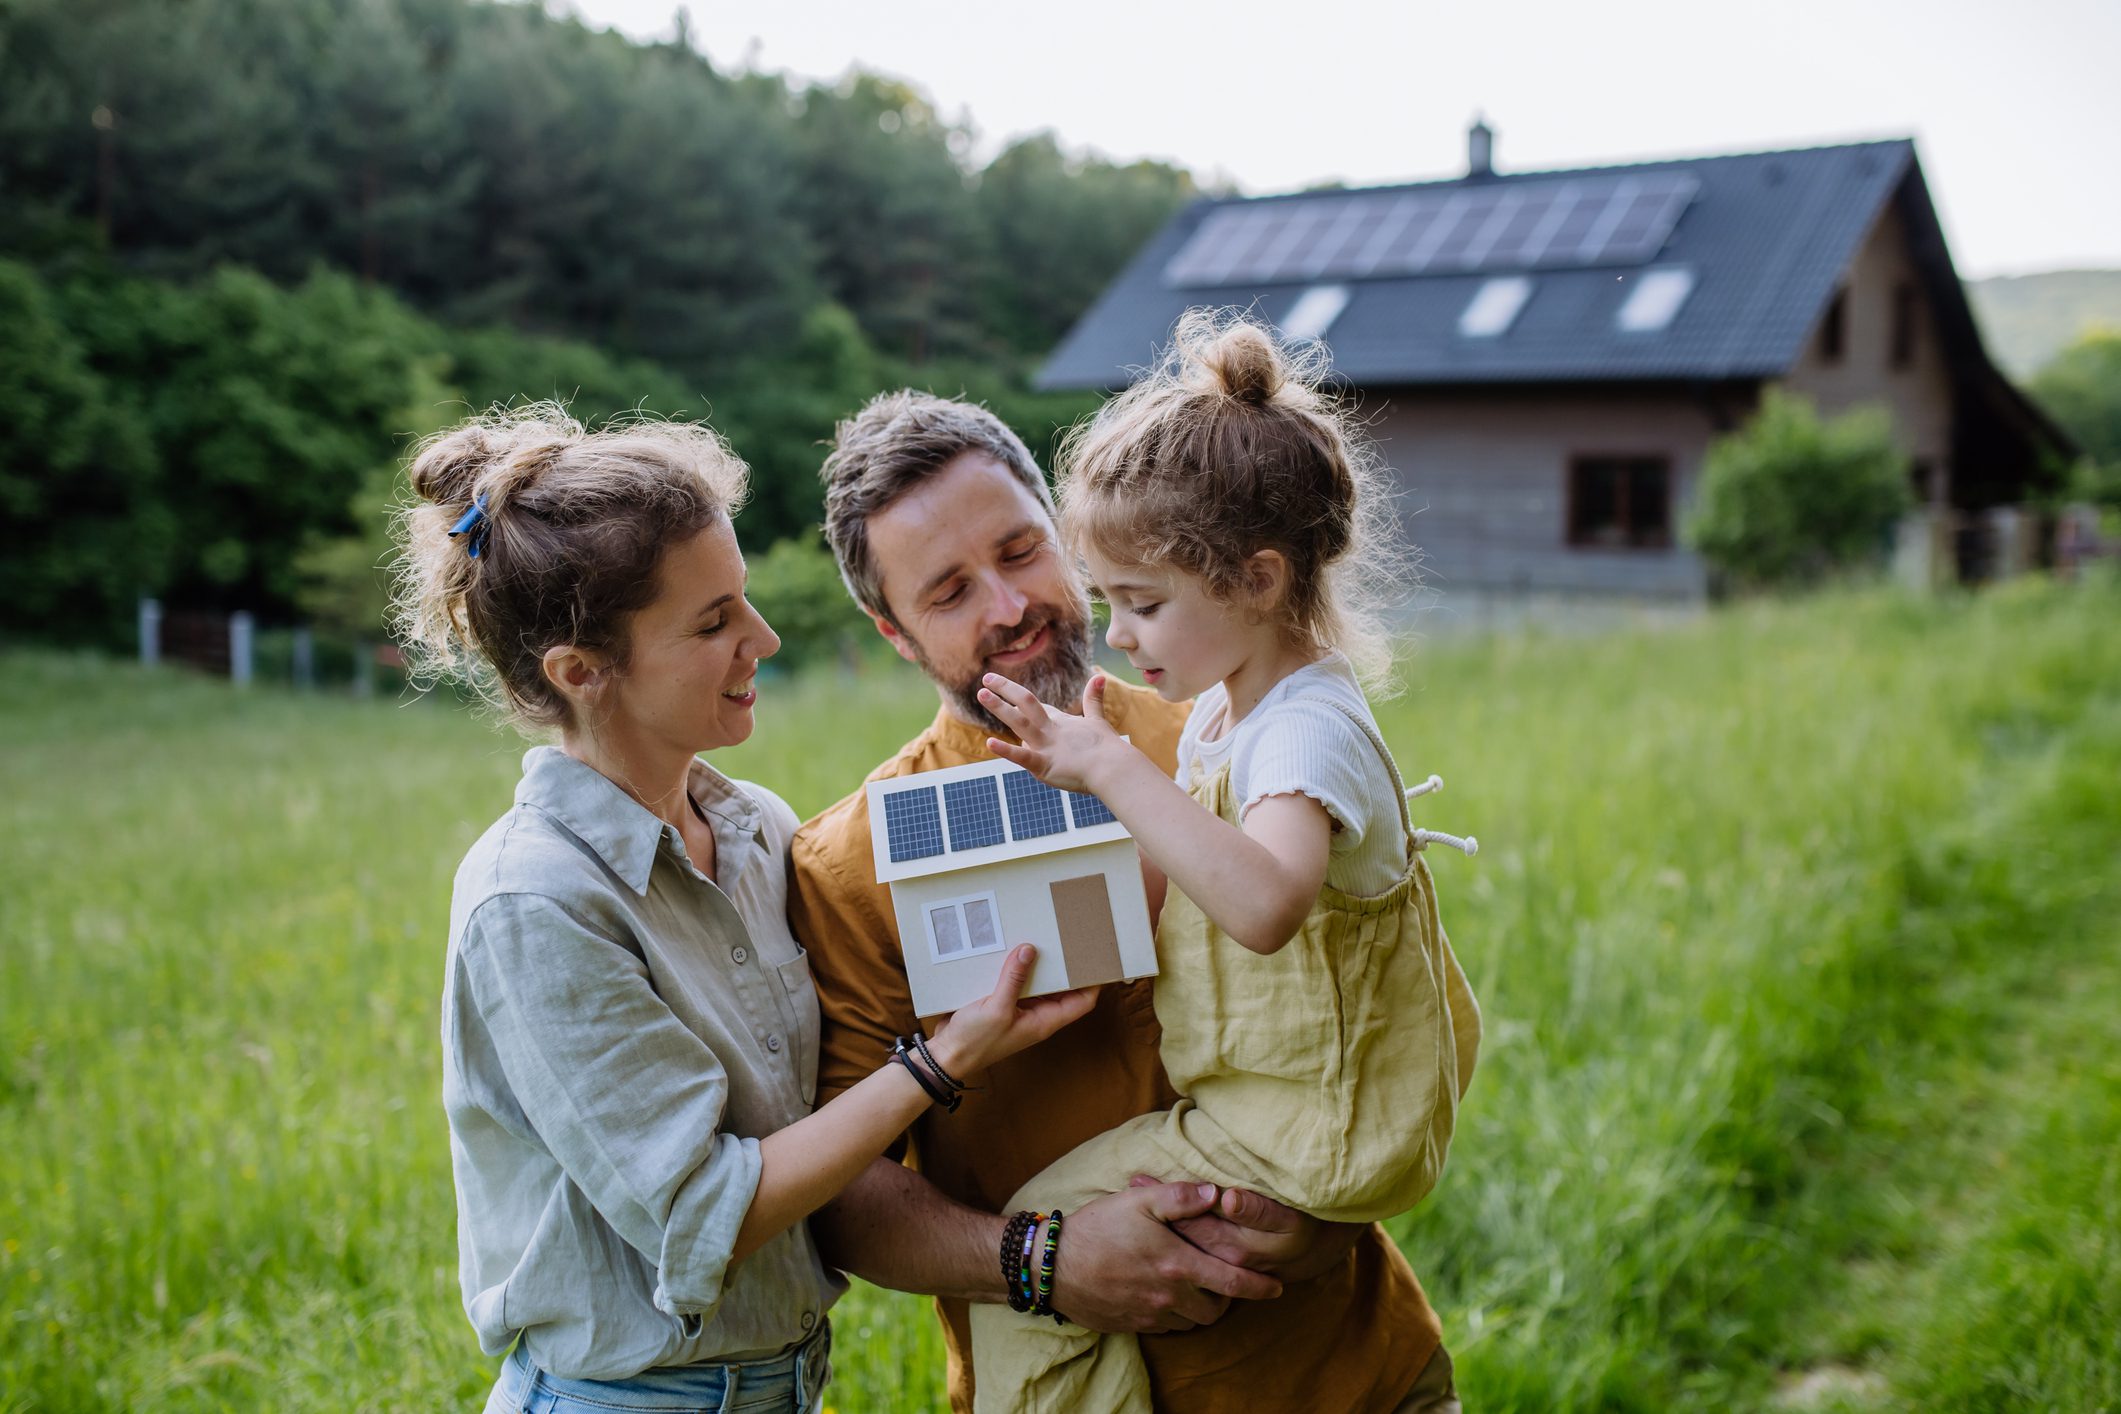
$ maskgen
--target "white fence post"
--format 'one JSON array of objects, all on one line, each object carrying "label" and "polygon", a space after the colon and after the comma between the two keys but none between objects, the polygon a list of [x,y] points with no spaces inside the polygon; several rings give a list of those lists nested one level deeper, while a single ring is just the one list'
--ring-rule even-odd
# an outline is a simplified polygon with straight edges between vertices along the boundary
[{"label": "white fence post", "polygon": [[161,627],[163,612],[159,600],[144,596],[138,599],[137,612],[139,660],[142,666],[152,667],[159,663],[161,654]]},{"label": "white fence post", "polygon": [[247,611],[235,611],[229,618],[229,645],[230,679],[236,686],[248,686],[253,677],[253,655],[255,624],[253,615]]},{"label": "white fence post", "polygon": [[314,639],[312,630],[305,626],[294,629],[292,640],[292,673],[294,684],[299,690],[311,690],[315,685]]}]

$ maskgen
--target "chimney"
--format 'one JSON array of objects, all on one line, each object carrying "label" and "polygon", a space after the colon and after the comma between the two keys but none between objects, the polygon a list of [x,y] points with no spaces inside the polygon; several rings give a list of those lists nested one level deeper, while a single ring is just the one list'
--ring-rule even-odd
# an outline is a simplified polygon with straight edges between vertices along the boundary
[{"label": "chimney", "polygon": [[1467,134],[1468,166],[1468,177],[1479,178],[1493,175],[1493,159],[1494,131],[1485,123],[1483,115],[1477,115]]}]

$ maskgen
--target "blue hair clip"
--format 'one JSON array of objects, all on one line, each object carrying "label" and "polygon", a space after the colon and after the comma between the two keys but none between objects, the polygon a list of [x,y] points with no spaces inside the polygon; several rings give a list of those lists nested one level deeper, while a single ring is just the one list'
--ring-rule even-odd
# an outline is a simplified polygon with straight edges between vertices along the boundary
[{"label": "blue hair clip", "polygon": [[453,539],[469,534],[468,553],[471,559],[480,558],[486,540],[489,523],[487,517],[485,493],[481,493],[448,532],[449,537]]}]

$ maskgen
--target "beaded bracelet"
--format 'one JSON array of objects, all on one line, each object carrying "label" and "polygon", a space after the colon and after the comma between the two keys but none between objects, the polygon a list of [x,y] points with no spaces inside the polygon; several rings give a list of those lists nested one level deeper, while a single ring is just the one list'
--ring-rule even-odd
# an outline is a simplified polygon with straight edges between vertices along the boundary
[{"label": "beaded bracelet", "polygon": [[1057,1324],[1066,1324],[1066,1318],[1054,1309],[1051,1303],[1054,1270],[1062,1226],[1063,1213],[1056,1209],[1050,1216],[1046,1232],[1039,1274],[1036,1299],[1031,1314],[1051,1316]]},{"label": "beaded bracelet", "polygon": [[960,1097],[945,1088],[927,1074],[922,1066],[914,1060],[912,1051],[905,1038],[899,1037],[892,1053],[894,1059],[904,1067],[913,1077],[932,1102],[942,1106],[946,1112],[955,1112],[960,1102]]},{"label": "beaded bracelet", "polygon": [[1024,1278],[1032,1236],[1043,1215],[1023,1209],[1012,1216],[1005,1228],[999,1251],[1000,1266],[1005,1285],[1006,1297],[1011,1309],[1018,1312],[1029,1312],[1032,1304]]}]

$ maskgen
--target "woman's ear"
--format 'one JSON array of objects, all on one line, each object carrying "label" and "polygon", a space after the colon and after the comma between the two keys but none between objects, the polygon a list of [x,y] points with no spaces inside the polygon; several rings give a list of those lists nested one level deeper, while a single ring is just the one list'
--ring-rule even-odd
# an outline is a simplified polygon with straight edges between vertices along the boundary
[{"label": "woman's ear", "polygon": [[542,656],[541,667],[546,679],[571,704],[578,707],[589,705],[599,696],[609,679],[610,660],[605,654],[572,644],[549,647]]}]

